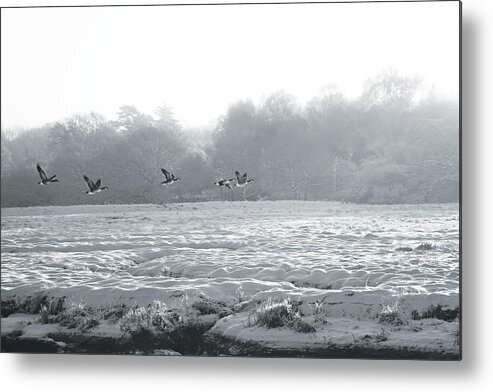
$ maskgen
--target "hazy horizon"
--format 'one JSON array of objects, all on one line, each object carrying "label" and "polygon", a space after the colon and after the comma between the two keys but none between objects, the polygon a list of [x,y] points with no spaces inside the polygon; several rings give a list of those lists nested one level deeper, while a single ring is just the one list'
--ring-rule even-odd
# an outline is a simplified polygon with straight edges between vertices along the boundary
[{"label": "hazy horizon", "polygon": [[137,7],[22,9],[7,9],[2,11],[2,129],[30,128],[61,120],[76,113],[97,112],[109,119],[115,118],[118,108],[124,105],[134,105],[142,112],[152,114],[156,108],[165,104],[173,110],[177,119],[187,128],[205,127],[211,124],[235,102],[246,99],[259,103],[271,93],[281,90],[298,97],[300,105],[318,94],[323,86],[334,85],[347,97],[353,99],[361,94],[366,80],[387,69],[396,69],[400,74],[421,77],[426,87],[445,99],[457,99],[459,83],[459,27],[454,15],[458,15],[458,2],[442,3],[393,3],[361,4],[357,7],[347,4],[265,5],[202,7]]},{"label": "hazy horizon", "polygon": [[[302,100],[296,95],[287,90],[280,89],[267,93],[256,99],[250,97],[232,98],[224,108],[222,112],[217,113],[214,117],[202,123],[191,124],[177,114],[174,107],[170,106],[165,102],[147,111],[141,110],[141,107],[130,102],[117,107],[113,113],[103,113],[97,110],[90,110],[80,111],[76,110],[61,117],[44,122],[28,125],[14,124],[10,126],[6,126],[2,123],[0,127],[2,132],[7,132],[15,136],[23,132],[38,128],[42,128],[54,123],[67,120],[77,115],[86,115],[92,113],[96,113],[102,115],[107,121],[116,121],[118,118],[118,112],[121,107],[127,106],[134,107],[143,114],[148,115],[155,119],[157,118],[155,110],[164,105],[168,108],[172,110],[173,114],[185,131],[196,133],[200,133],[213,130],[217,125],[221,117],[227,114],[228,109],[241,102],[251,102],[257,106],[261,106],[269,97],[281,92],[291,94],[302,109],[312,99],[322,96],[325,88],[331,89],[333,88],[338,92],[342,92],[336,85],[330,83],[325,86],[321,86],[313,95]],[[416,102],[431,97],[438,101],[458,104],[458,97],[448,96],[441,94],[431,87],[427,86],[423,80],[422,87],[418,89]],[[356,101],[360,98],[363,91],[363,86],[359,96],[351,97],[343,95],[347,102]],[[380,75],[394,70],[388,69],[374,76]],[[400,76],[409,77],[410,75],[399,74]],[[421,91],[422,95],[418,95]]]}]

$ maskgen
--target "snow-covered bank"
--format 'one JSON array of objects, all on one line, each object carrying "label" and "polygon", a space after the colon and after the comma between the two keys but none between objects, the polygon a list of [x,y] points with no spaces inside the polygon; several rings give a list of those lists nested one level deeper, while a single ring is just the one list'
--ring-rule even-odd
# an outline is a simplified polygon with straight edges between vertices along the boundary
[{"label": "snow-covered bank", "polygon": [[230,355],[253,356],[268,356],[285,357],[294,356],[336,358],[414,359],[459,359],[459,342],[457,337],[458,325],[437,320],[415,323],[406,326],[386,328],[374,321],[357,321],[345,318],[331,318],[327,320],[327,324],[319,327],[314,333],[300,333],[284,329],[272,329],[260,328],[255,326],[245,327],[247,317],[240,315],[229,317],[218,322],[208,333],[208,338],[212,340]]},{"label": "snow-covered bank", "polygon": [[[65,300],[40,293],[23,301],[17,298],[2,298],[2,351],[125,353],[204,355],[341,357],[394,358],[459,359],[459,310],[453,305],[454,299],[438,295],[421,298],[410,296],[392,304],[378,303],[379,297],[374,294],[335,293],[324,297],[301,298],[281,300],[270,297],[263,299],[259,296],[243,302],[239,300],[230,304],[202,296],[193,300],[183,296],[171,308],[160,301],[141,307],[122,304],[110,306],[94,307],[66,302]],[[276,309],[285,309],[284,314]],[[270,311],[268,318],[263,317]]]}]

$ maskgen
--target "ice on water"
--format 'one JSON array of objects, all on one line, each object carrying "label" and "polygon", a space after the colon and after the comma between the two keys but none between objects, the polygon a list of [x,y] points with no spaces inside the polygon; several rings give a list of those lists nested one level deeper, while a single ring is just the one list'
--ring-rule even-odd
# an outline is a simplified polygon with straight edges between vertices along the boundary
[{"label": "ice on water", "polygon": [[[137,303],[148,302],[155,298],[168,300],[184,292],[194,295],[202,294],[225,300],[235,298],[240,287],[245,295],[266,294],[302,295],[331,290],[380,293],[385,295],[420,294],[458,295],[459,285],[459,215],[457,204],[380,206],[344,204],[329,202],[260,201],[256,202],[215,202],[172,204],[164,206],[146,205],[49,207],[10,208],[2,210],[1,229],[2,290],[24,295],[43,289],[53,293],[89,303],[116,302],[123,298],[132,298]],[[423,242],[432,245],[418,249]]]}]

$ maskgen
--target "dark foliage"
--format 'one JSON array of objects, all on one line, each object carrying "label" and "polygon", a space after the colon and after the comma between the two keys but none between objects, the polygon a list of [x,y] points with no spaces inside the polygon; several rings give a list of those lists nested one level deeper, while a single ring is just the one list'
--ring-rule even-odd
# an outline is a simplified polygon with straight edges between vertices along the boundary
[{"label": "dark foliage", "polygon": [[413,310],[412,317],[414,320],[418,320],[430,318],[435,318],[446,321],[452,321],[458,318],[460,314],[459,307],[456,307],[452,309],[444,307],[439,304],[435,305],[431,305],[426,311],[422,312],[416,311],[418,310]]},{"label": "dark foliage", "polygon": [[[2,131],[1,176],[1,207],[44,205],[135,203],[164,203],[178,201],[265,199],[332,200],[361,203],[420,203],[457,202],[459,197],[459,104],[430,98],[415,100],[420,81],[388,71],[369,81],[360,99],[350,101],[334,89],[328,89],[302,107],[290,94],[276,92],[259,104],[243,100],[232,105],[205,139],[184,130],[167,107],[160,108],[151,116],[141,113],[133,106],[121,106],[116,121],[108,121],[97,114],[76,115],[68,119],[10,137]],[[256,181],[246,188],[228,190],[212,185],[219,177],[232,178],[235,170],[245,172]],[[87,198],[83,173],[94,179],[101,178],[109,190]],[[60,183],[39,187],[35,166],[38,161],[50,174],[56,174]],[[183,180],[168,187],[162,188],[160,167],[166,167]]]}]

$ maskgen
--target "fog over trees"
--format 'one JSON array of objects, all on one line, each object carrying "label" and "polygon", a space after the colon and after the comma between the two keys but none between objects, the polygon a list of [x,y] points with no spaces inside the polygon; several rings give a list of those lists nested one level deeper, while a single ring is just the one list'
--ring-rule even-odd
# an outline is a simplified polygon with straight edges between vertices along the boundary
[{"label": "fog over trees", "polygon": [[[121,106],[114,120],[109,120],[96,113],[78,114],[66,119],[17,134],[1,129],[1,206],[57,205],[119,203],[162,203],[186,201],[264,199],[333,200],[360,203],[418,203],[457,202],[459,198],[459,103],[436,98],[429,93],[419,97],[421,81],[389,70],[368,80],[359,99],[350,100],[334,88],[327,88],[302,106],[294,96],[282,91],[274,92],[259,104],[246,100],[233,103],[218,121],[215,129],[199,137],[182,126],[167,106],[163,106],[148,114],[142,113],[133,106]],[[244,191],[223,189],[213,184],[218,178],[233,178],[235,170],[248,173],[248,177],[256,180]],[[110,188],[94,196],[87,196],[83,173],[95,180],[99,178]],[[39,162],[49,175],[56,174],[60,183],[40,186],[35,164]],[[173,173],[182,180],[168,187],[162,186],[161,166]]]}]

